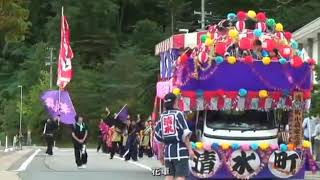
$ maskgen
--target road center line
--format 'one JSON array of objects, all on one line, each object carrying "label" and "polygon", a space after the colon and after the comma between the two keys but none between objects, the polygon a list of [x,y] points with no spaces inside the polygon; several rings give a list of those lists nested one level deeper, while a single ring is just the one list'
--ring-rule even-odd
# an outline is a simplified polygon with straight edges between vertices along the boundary
[{"label": "road center line", "polygon": [[[130,163],[142,168],[148,170],[148,171],[152,171],[152,168],[140,163],[136,162],[130,160],[130,161],[127,162]],[[114,156],[114,158],[124,161],[124,158],[119,158],[121,157]]]},{"label": "road center line", "polygon": [[20,172],[22,171],[25,171],[27,167],[32,161],[37,154],[42,150],[38,149],[30,156],[29,157],[27,160],[22,163],[18,170],[14,170]]}]

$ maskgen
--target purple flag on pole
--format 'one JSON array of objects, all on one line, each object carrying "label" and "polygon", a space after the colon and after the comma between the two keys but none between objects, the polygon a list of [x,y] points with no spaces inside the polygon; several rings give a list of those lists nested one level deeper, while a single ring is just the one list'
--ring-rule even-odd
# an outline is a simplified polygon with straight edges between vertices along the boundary
[{"label": "purple flag on pole", "polygon": [[41,99],[43,102],[51,118],[57,118],[60,114],[60,122],[64,123],[65,124],[71,124],[75,123],[75,117],[76,113],[70,97],[68,92],[66,91],[61,91],[60,94],[60,106],[59,103],[59,91],[57,90],[51,90],[44,92],[41,97]]},{"label": "purple flag on pole", "polygon": [[119,119],[120,121],[125,122],[127,121],[127,118],[129,114],[127,105],[128,104],[124,105],[117,115],[115,119]]}]

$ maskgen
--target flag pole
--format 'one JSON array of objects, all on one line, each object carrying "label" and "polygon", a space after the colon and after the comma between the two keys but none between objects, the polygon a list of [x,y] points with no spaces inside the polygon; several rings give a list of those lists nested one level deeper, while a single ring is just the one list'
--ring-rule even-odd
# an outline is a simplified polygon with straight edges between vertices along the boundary
[{"label": "flag pole", "polygon": [[115,118],[116,119],[120,113],[127,105],[126,103],[116,115]]}]

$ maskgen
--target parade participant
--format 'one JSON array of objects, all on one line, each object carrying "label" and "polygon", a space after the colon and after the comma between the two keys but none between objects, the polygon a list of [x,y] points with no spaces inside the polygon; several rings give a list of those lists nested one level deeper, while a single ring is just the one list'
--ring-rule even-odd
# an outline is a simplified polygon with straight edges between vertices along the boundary
[{"label": "parade participant", "polygon": [[97,151],[98,153],[102,146],[102,151],[105,152],[106,152],[105,139],[106,138],[108,137],[104,136],[107,134],[109,126],[108,128],[108,125],[102,120],[104,119],[100,119],[99,125],[98,128],[99,126],[98,137],[98,144]]},{"label": "parade participant", "polygon": [[140,144],[139,153],[139,157],[142,158],[144,153],[146,153],[148,157],[152,157],[153,155],[151,147],[151,141],[152,131],[151,120],[149,120],[145,123],[145,127],[143,131],[142,129],[140,132]]},{"label": "parade participant", "polygon": [[122,131],[119,127],[115,126],[113,126],[110,128],[109,135],[111,139],[110,157],[110,159],[114,159],[113,158],[116,152],[119,152],[121,148],[121,141]]},{"label": "parade participant", "polygon": [[83,117],[79,116],[76,116],[75,119],[76,119],[76,123],[73,126],[72,133],[72,137],[74,146],[75,160],[78,167],[78,168],[83,169],[81,168],[86,168],[87,160],[88,156],[86,150],[86,142],[88,133],[88,129],[87,125],[83,122]]},{"label": "parade participant", "polygon": [[44,128],[43,134],[45,135],[45,139],[47,144],[47,148],[46,153],[47,154],[51,156],[53,155],[53,153],[52,149],[54,145],[55,134],[58,128],[59,123],[59,119],[58,118],[53,120],[49,118],[46,122]]},{"label": "parade participant", "polygon": [[124,155],[124,157],[126,161],[130,160],[131,157],[133,161],[137,161],[138,149],[138,134],[139,130],[136,121],[132,120],[130,125],[128,129],[128,137],[125,149],[126,149],[126,151]]},{"label": "parade participant", "polygon": [[177,105],[176,99],[177,97],[172,93],[170,93],[165,96],[164,101],[165,111],[161,114],[160,119],[156,126],[155,131],[155,137],[157,141],[161,142],[160,155],[160,159],[162,164],[164,164],[168,171],[166,175],[166,180],[171,180],[175,178],[181,180],[185,180],[189,173],[188,162],[189,158],[193,159],[194,153],[191,146],[190,139],[189,139],[192,133],[189,129],[183,113],[176,109]]}]

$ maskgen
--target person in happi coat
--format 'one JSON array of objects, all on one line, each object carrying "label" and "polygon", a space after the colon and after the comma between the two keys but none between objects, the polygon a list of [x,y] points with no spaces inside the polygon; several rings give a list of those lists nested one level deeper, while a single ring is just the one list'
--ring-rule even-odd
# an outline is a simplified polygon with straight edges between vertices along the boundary
[{"label": "person in happi coat", "polygon": [[155,128],[155,139],[161,143],[160,148],[160,160],[165,166],[168,171],[166,174],[166,179],[175,179],[184,180],[189,174],[189,167],[188,162],[189,158],[193,160],[194,154],[191,145],[190,141],[190,137],[192,133],[189,129],[183,113],[177,109],[177,97],[174,93],[170,93],[165,96],[164,101],[165,111],[161,115],[159,120]]},{"label": "person in happi coat", "polygon": [[97,151],[98,153],[102,146],[102,151],[105,152],[107,151],[106,147],[106,143],[105,139],[107,138],[106,135],[108,131],[109,127],[108,126],[104,121],[105,120],[101,119],[100,120],[98,127],[99,128],[98,133],[98,142]]},{"label": "person in happi coat", "polygon": [[76,119],[76,123],[73,125],[72,132],[72,136],[74,147],[75,160],[78,168],[86,168],[87,161],[88,157],[86,149],[87,138],[88,134],[88,126],[84,123],[83,119],[84,118],[80,116],[76,116],[75,119]]},{"label": "person in happi coat", "polygon": [[111,139],[110,138],[111,142],[110,155],[110,159],[114,159],[113,158],[115,154],[115,153],[120,151],[121,147],[122,146],[121,141],[123,130],[117,126],[113,125],[110,129],[109,131],[109,135]]},{"label": "person in happi coat", "polygon": [[52,149],[54,145],[55,135],[58,129],[59,123],[59,118],[51,119],[50,117],[46,122],[44,128],[43,134],[44,134],[47,145],[46,155],[47,154],[51,156],[53,155],[53,153]]},{"label": "person in happi coat", "polygon": [[148,157],[152,157],[153,155],[152,149],[151,146],[151,137],[153,133],[152,127],[151,120],[147,120],[149,121],[145,122],[145,127],[144,129],[140,131],[140,144],[139,153],[139,157],[142,158],[144,153],[146,153]]}]

